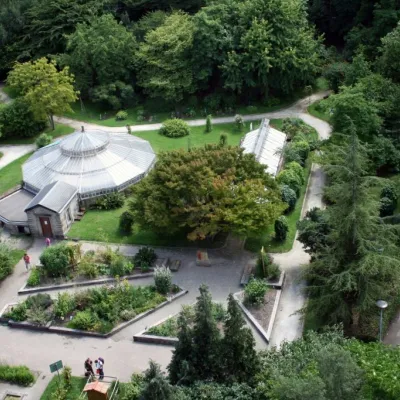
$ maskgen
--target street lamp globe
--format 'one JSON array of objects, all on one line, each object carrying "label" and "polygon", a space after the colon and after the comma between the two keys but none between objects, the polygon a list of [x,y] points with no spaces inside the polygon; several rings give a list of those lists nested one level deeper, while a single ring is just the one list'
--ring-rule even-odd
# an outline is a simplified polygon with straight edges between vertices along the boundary
[{"label": "street lamp globe", "polygon": [[376,303],[376,306],[382,310],[386,309],[388,307],[388,303],[386,301],[382,300],[378,300]]}]

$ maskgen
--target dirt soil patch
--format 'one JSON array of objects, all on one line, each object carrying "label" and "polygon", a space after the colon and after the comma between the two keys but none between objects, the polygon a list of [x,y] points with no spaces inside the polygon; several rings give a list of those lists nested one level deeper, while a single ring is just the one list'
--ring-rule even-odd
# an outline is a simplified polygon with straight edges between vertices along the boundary
[{"label": "dirt soil patch", "polygon": [[265,295],[263,303],[259,305],[251,305],[245,304],[245,306],[262,327],[267,332],[275,301],[278,291],[274,289],[269,289]]}]

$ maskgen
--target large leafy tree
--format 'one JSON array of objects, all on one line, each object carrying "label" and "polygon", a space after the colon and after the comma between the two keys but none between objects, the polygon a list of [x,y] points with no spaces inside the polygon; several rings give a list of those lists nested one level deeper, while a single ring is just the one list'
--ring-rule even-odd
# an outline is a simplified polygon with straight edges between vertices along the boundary
[{"label": "large leafy tree", "polygon": [[175,232],[182,230],[188,232],[188,239],[203,239],[222,231],[235,233],[243,236],[260,232],[267,228],[284,210],[286,206],[282,201],[278,186],[272,177],[264,171],[264,167],[256,161],[253,155],[244,154],[242,149],[235,147],[223,147],[210,145],[203,148],[193,149],[189,152],[181,151],[162,153],[155,167],[146,178],[134,187],[130,208],[136,221],[144,227],[161,232]]},{"label": "large leafy tree", "polygon": [[315,258],[305,270],[305,276],[309,284],[307,290],[310,296],[308,311],[327,323],[343,322],[347,331],[352,331],[360,335],[360,328],[369,317],[368,312],[375,307],[375,301],[379,298],[389,297],[395,295],[400,281],[400,260],[397,245],[398,234],[396,226],[382,224],[379,215],[379,203],[370,197],[370,188],[376,181],[368,176],[367,151],[358,138],[354,126],[350,120],[347,139],[342,138],[341,145],[333,145],[325,150],[321,161],[330,179],[331,184],[327,189],[328,197],[335,202],[327,210],[331,231],[328,237],[329,245],[319,249]]},{"label": "large leafy tree", "polygon": [[45,56],[49,54],[56,54],[64,51],[66,43],[66,35],[71,34],[75,29],[78,23],[89,21],[92,17],[100,15],[107,0],[36,0],[26,12],[27,20],[27,25],[23,36],[24,48],[26,56],[32,57]]},{"label": "large leafy tree", "polygon": [[[63,58],[63,62],[70,67],[75,76],[76,86],[84,96],[90,95],[93,100],[106,99],[115,108],[119,108],[122,100],[127,100],[133,95],[132,78],[135,57],[136,43],[134,36],[122,25],[117,22],[111,14],[107,14],[100,17],[92,18],[89,22],[78,24],[74,33],[68,36],[67,53]],[[99,94],[105,92],[104,96]]]},{"label": "large leafy tree", "polygon": [[381,69],[384,75],[390,78],[395,82],[400,83],[400,23],[395,29],[382,39],[382,53],[379,61]]},{"label": "large leafy tree", "polygon": [[278,0],[267,1],[257,0],[247,0],[240,2],[230,0],[212,1],[195,16],[196,67],[200,70],[199,77],[203,79],[214,71],[218,76],[217,68],[222,72],[223,86],[237,92],[242,92],[250,88],[264,95],[272,89],[281,93],[289,93],[295,87],[312,81],[318,69],[319,63],[318,57],[319,43],[314,37],[314,32],[308,25],[306,12],[302,1],[283,2]]},{"label": "large leafy tree", "polygon": [[74,79],[67,67],[60,71],[57,70],[55,62],[48,61],[45,57],[33,62],[17,63],[9,74],[6,82],[13,88],[23,95],[26,102],[34,115],[39,120],[48,117],[52,129],[55,129],[53,116],[56,114],[61,114],[67,111],[71,111],[70,103],[74,102],[77,98],[77,93],[73,88]]},{"label": "large leafy tree", "polygon": [[157,28],[148,32],[145,37],[145,41],[141,43],[138,51],[136,55],[138,59],[137,67],[138,83],[152,97],[161,97],[179,104],[185,94],[193,92],[195,88],[193,75],[191,54],[193,49],[193,37],[194,27],[192,19],[189,15],[177,10],[167,17],[166,16],[164,23]]}]

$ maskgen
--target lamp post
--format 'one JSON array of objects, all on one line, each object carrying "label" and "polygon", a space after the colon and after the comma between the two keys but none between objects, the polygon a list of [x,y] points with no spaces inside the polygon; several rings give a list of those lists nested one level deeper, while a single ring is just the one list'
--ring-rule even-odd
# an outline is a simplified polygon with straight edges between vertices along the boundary
[{"label": "lamp post", "polygon": [[383,316],[383,311],[388,307],[388,303],[386,301],[382,300],[378,300],[376,303],[377,306],[380,310],[380,315],[379,334],[379,340],[381,343],[382,339],[382,334]]}]

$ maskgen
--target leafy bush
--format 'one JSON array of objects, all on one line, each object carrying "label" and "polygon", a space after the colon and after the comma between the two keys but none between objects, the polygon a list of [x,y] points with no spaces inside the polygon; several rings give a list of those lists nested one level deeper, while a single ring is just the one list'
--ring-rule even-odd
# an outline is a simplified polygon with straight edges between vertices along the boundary
[{"label": "leafy bush", "polygon": [[116,113],[115,119],[118,121],[126,120],[128,117],[128,113],[125,111],[121,110]]},{"label": "leafy bush", "polygon": [[174,119],[166,120],[160,129],[159,133],[164,136],[168,137],[173,138],[183,137],[189,135],[190,131],[189,126],[185,121],[178,119]]},{"label": "leafy bush", "polygon": [[268,286],[264,280],[252,278],[246,286],[244,292],[244,299],[246,303],[253,304],[262,304],[264,300],[264,297],[268,289]]},{"label": "leafy bush", "polygon": [[74,310],[76,306],[76,302],[74,296],[68,293],[69,292],[66,292],[62,293],[58,293],[57,300],[55,301],[54,308],[54,315],[58,318],[63,319]]},{"label": "leafy bush", "polygon": [[221,147],[225,147],[227,144],[227,139],[228,139],[226,134],[221,134],[219,140],[219,146]]},{"label": "leafy bush", "polygon": [[397,206],[397,204],[398,196],[394,187],[392,184],[390,184],[382,189],[381,193],[380,206],[380,216],[383,217],[394,215],[393,214]]},{"label": "leafy bush", "polygon": [[85,276],[89,278],[95,278],[99,276],[99,269],[95,261],[93,256],[86,254],[85,255],[81,260],[79,264],[78,269],[79,274]]},{"label": "leafy bush", "polygon": [[147,334],[159,336],[164,337],[177,337],[178,333],[177,319],[172,317],[162,323],[158,325],[152,327],[146,332]]},{"label": "leafy bush", "polygon": [[286,239],[289,228],[288,223],[286,217],[282,216],[280,216],[275,222],[274,226],[275,232],[275,240],[282,242]]},{"label": "leafy bush", "polygon": [[256,113],[258,110],[257,106],[250,105],[246,107],[247,112],[251,114],[252,113]]},{"label": "leafy bush", "polygon": [[304,165],[305,161],[308,157],[310,150],[310,146],[308,142],[304,140],[300,140],[298,141],[294,141],[289,145],[291,149],[291,151],[298,155],[301,161],[301,164]]},{"label": "leafy bush", "polygon": [[304,184],[305,179],[304,176],[304,171],[302,166],[298,163],[293,161],[285,165],[285,169],[288,170],[292,170],[299,178],[299,182],[300,180],[301,184]]},{"label": "leafy bush", "polygon": [[222,303],[213,303],[212,308],[212,315],[216,322],[222,322],[226,320],[227,314],[226,310],[224,307]]},{"label": "leafy bush", "polygon": [[46,121],[42,119],[38,121],[33,115],[25,101],[21,98],[17,98],[16,100],[0,109],[0,124],[2,127],[2,134],[4,138],[19,137],[33,137],[44,130],[46,126]]},{"label": "leafy bush", "polygon": [[28,309],[35,308],[43,309],[44,310],[48,308],[53,304],[53,300],[51,298],[49,294],[39,293],[35,295],[33,295],[28,297],[25,302]]},{"label": "leafy bush", "polygon": [[122,310],[120,314],[120,318],[124,321],[127,321],[132,319],[136,317],[136,312],[132,310]]},{"label": "leafy bush", "polygon": [[299,196],[301,186],[302,186],[301,180],[297,174],[292,170],[283,169],[278,175],[277,178],[278,183],[286,185],[290,187],[296,194],[296,196]]},{"label": "leafy bush", "polygon": [[131,272],[133,268],[133,264],[128,262],[124,256],[118,253],[116,253],[116,255],[112,260],[110,264],[110,275],[115,276],[123,276],[130,273]]},{"label": "leafy bush", "polygon": [[274,263],[272,258],[267,252],[261,251],[256,262],[256,266],[255,271],[256,277],[259,278],[276,279],[280,274],[280,270],[278,265]]},{"label": "leafy bush", "polygon": [[39,149],[48,145],[52,142],[52,136],[45,134],[47,133],[43,133],[35,140],[35,144],[36,144]]},{"label": "leafy bush", "polygon": [[41,326],[45,326],[50,319],[51,315],[44,309],[39,307],[34,306],[34,307],[28,309],[27,312],[27,320],[32,323]]},{"label": "leafy bush", "polygon": [[172,274],[169,268],[163,266],[161,267],[156,267],[154,270],[154,278],[155,286],[157,291],[162,294],[166,294],[170,291],[172,284]]},{"label": "leafy bush", "polygon": [[121,214],[119,224],[119,228],[121,232],[128,235],[132,233],[132,227],[134,222],[134,218],[132,212],[130,211],[126,211]]},{"label": "leafy bush", "polygon": [[67,276],[70,263],[70,249],[63,243],[62,243],[46,248],[40,256],[40,261],[46,274],[53,277]]},{"label": "leafy bush", "polygon": [[94,205],[92,205],[92,208],[100,210],[110,210],[120,208],[124,205],[125,199],[125,197],[123,193],[119,192],[113,192],[98,199]]},{"label": "leafy bush", "polygon": [[96,323],[96,319],[92,312],[88,310],[84,310],[86,311],[81,311],[76,313],[72,320],[68,323],[68,327],[74,329],[89,331],[93,329]]},{"label": "leafy bush", "polygon": [[12,273],[14,266],[12,254],[11,249],[6,245],[2,243],[0,243],[0,280],[4,279],[6,277],[10,274]]},{"label": "leafy bush", "polygon": [[146,269],[150,268],[157,258],[157,256],[155,252],[152,248],[146,247],[142,247],[134,257],[134,264],[136,268],[145,269]]},{"label": "leafy bush", "polygon": [[285,213],[289,213],[293,211],[295,207],[297,199],[296,192],[287,185],[282,185],[281,190],[281,195],[282,201],[289,205],[288,206],[288,207],[285,211]]},{"label": "leafy bush", "polygon": [[30,274],[27,280],[27,286],[30,287],[34,287],[39,285],[41,281],[41,274],[39,269],[35,267],[31,269]]},{"label": "leafy bush", "polygon": [[21,303],[16,305],[11,308],[11,310],[4,314],[5,317],[18,322],[25,321],[27,317],[27,307],[25,301]]},{"label": "leafy bush", "polygon": [[0,381],[3,381],[23,386],[28,386],[35,382],[35,378],[33,374],[28,367],[24,366],[10,366],[6,364],[0,364]]},{"label": "leafy bush", "polygon": [[349,69],[349,64],[342,62],[334,62],[324,69],[323,76],[328,82],[330,87],[333,91],[337,93],[339,91],[339,87],[344,84],[344,81],[346,77],[346,74]]}]

